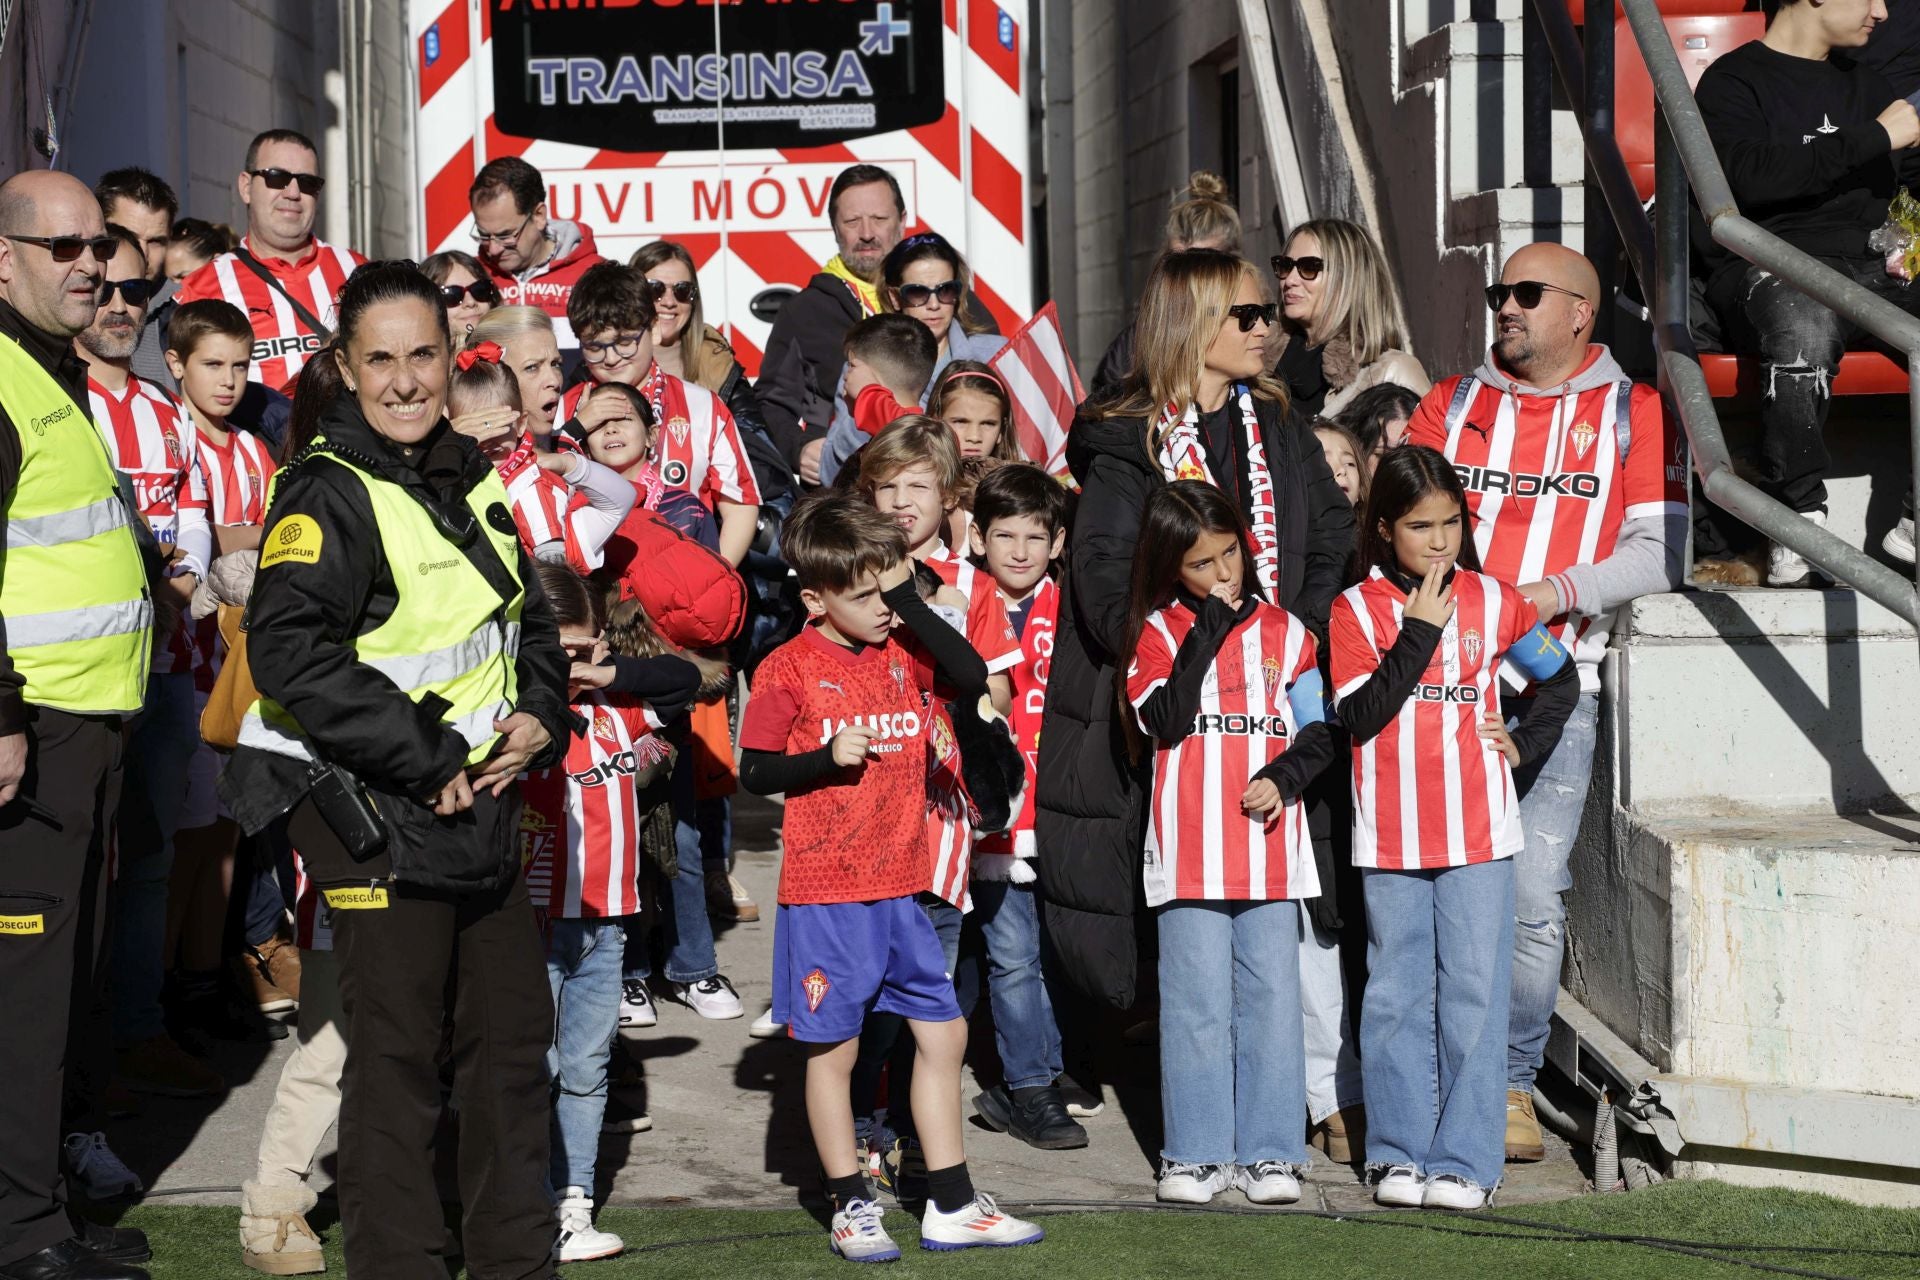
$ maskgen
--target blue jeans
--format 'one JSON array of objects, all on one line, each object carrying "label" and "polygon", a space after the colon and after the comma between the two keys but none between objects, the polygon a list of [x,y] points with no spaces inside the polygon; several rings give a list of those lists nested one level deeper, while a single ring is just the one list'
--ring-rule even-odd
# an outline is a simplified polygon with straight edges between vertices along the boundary
[{"label": "blue jeans", "polygon": [[1032,886],[998,881],[977,881],[972,885],[975,909],[987,951],[989,991],[998,1049],[1008,1089],[1050,1086],[1062,1071],[1061,1040],[1041,966],[1038,908]]},{"label": "blue jeans", "polygon": [[123,1047],[164,1033],[160,998],[165,967],[163,955],[169,880],[174,854],[174,840],[182,815],[190,763],[199,740],[193,679],[190,673],[150,674],[145,706],[134,722],[128,746],[119,831],[118,905],[113,918],[112,963],[112,1028],[116,1046]]},{"label": "blue jeans", "polygon": [[[678,874],[667,881],[665,899],[660,905],[660,924],[666,950],[664,976],[672,983],[693,984],[720,973],[705,891],[705,862],[694,794],[692,752],[683,750],[676,760],[672,784]],[[624,975],[630,979],[647,979],[652,973],[650,938],[642,926],[629,930]]]},{"label": "blue jeans", "polygon": [[1292,900],[1262,902],[1178,900],[1158,910],[1159,954],[1161,1091],[1165,1131],[1164,1160],[1174,1163],[1250,1165],[1267,1160],[1307,1164],[1305,1055],[1299,985],[1300,907]]},{"label": "blue jeans", "polygon": [[550,1170],[552,1190],[578,1185],[594,1195],[595,1168],[608,1090],[608,1066],[618,1025],[625,918],[565,919],[551,919],[546,964],[556,1014],[554,1037],[546,1058],[553,1091]]},{"label": "blue jeans", "polygon": [[[879,1011],[868,1015],[859,1039],[858,1055],[850,1077],[850,1092],[854,1115],[856,1138],[874,1138],[879,1083],[884,1070],[888,1077],[887,1124],[898,1137],[915,1137],[917,1132],[909,1103],[915,1041],[899,1014]],[[935,927],[949,978],[956,967],[964,917],[961,911],[929,891],[916,895],[916,900]]]},{"label": "blue jeans", "polygon": [[1507,1065],[1507,1088],[1529,1092],[1542,1062],[1559,987],[1565,943],[1565,892],[1572,887],[1569,858],[1580,828],[1592,773],[1598,718],[1598,693],[1581,694],[1556,746],[1548,755],[1515,772],[1526,845],[1514,858],[1515,917]]},{"label": "blue jeans", "polygon": [[1459,867],[1418,871],[1364,870],[1362,884],[1368,919],[1369,969],[1361,1022],[1361,1058],[1368,1119],[1366,1160],[1369,1168],[1408,1164],[1426,1175],[1456,1174],[1488,1189],[1497,1185],[1504,1166],[1505,1088],[1501,1068],[1513,955],[1510,932],[1515,876],[1511,858]]}]

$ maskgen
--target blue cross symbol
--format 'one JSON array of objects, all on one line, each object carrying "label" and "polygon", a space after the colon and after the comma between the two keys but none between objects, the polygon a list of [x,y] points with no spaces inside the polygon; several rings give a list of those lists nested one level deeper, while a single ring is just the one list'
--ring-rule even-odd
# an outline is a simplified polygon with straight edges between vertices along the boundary
[{"label": "blue cross symbol", "polygon": [[858,32],[861,37],[859,52],[863,54],[892,55],[896,39],[907,39],[911,33],[911,23],[903,19],[896,20],[893,16],[893,5],[885,0],[876,6],[874,19],[858,23]]}]

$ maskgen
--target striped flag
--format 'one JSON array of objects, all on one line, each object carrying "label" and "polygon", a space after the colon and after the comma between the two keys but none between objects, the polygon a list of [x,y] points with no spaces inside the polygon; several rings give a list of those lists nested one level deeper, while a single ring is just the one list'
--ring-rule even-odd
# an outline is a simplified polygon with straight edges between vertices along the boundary
[{"label": "striped flag", "polygon": [[1067,474],[1065,454],[1069,428],[1084,391],[1066,347],[1053,302],[1047,302],[989,363],[1003,378],[1012,394],[1014,422],[1022,452],[1056,477]]}]

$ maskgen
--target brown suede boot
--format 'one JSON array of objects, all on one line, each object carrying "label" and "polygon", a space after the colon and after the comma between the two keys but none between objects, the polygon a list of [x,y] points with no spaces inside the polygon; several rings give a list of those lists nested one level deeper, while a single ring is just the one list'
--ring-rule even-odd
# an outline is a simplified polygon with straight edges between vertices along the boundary
[{"label": "brown suede boot", "polygon": [[1507,1090],[1505,1142],[1505,1159],[1509,1162],[1536,1162],[1544,1159],[1545,1152],[1542,1132],[1536,1115],[1531,1091]]},{"label": "brown suede boot", "polygon": [[1351,1164],[1361,1158],[1365,1149],[1366,1115],[1364,1106],[1357,1105],[1330,1113],[1323,1121],[1313,1126],[1309,1139],[1310,1145],[1322,1151],[1336,1164]]},{"label": "brown suede boot", "polygon": [[315,1193],[305,1186],[269,1186],[250,1180],[243,1184],[240,1229],[244,1265],[260,1273],[279,1276],[319,1273],[326,1270],[321,1242],[302,1216],[318,1202]]}]

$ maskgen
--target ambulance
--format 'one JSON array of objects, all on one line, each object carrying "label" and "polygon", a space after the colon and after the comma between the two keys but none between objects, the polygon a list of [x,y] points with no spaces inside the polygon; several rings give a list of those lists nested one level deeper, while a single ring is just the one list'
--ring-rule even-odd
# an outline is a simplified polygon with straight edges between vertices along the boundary
[{"label": "ambulance", "polygon": [[518,155],[540,170],[547,184],[549,216],[590,226],[602,254],[620,261],[656,238],[682,242],[697,262],[705,319],[724,330],[749,373],[756,373],[777,307],[836,253],[825,204],[834,176],[860,161],[887,167],[903,186],[909,231],[934,229],[956,244],[974,272],[976,291],[1009,335],[1030,317],[1035,303],[1028,185],[1030,0],[408,0],[418,108],[413,127],[422,252],[475,248],[466,193],[477,170],[491,159]]}]

